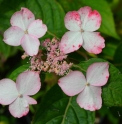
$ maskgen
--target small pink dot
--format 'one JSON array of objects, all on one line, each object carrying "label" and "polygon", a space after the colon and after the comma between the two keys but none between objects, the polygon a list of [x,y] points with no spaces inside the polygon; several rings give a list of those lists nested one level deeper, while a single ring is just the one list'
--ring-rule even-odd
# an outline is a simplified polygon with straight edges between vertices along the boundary
[{"label": "small pink dot", "polygon": [[81,46],[82,45],[77,46],[80,48]]}]

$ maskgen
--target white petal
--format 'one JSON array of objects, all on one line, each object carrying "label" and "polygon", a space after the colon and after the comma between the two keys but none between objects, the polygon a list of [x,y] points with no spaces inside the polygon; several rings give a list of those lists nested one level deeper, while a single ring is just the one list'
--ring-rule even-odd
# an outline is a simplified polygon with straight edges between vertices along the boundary
[{"label": "white petal", "polygon": [[23,97],[27,100],[28,104],[37,104],[37,101],[34,99],[28,96],[25,96]]},{"label": "white petal", "polygon": [[77,32],[69,31],[70,32],[66,32],[63,36],[60,43],[60,47],[59,45],[61,52],[62,50],[65,54],[78,50],[81,46],[83,42],[82,36],[81,32]]},{"label": "white petal", "polygon": [[58,84],[60,86],[64,93],[68,95],[69,96],[73,96],[81,92],[84,88],[86,84],[86,80],[83,74],[79,71],[73,71],[71,72],[67,75],[59,79]]},{"label": "white petal", "polygon": [[66,28],[72,31],[80,31],[81,29],[81,22],[79,13],[76,11],[71,11],[73,12],[68,12],[65,17],[65,20],[64,18]]},{"label": "white petal", "polygon": [[9,110],[11,114],[15,117],[19,118],[28,114],[29,110],[29,106],[27,100],[23,97],[20,98],[19,96],[13,103],[9,105]]},{"label": "white petal", "polygon": [[107,62],[96,62],[98,63],[94,63],[88,67],[86,76],[87,80],[87,82],[91,84],[91,85],[98,86],[102,86],[106,84],[108,80],[109,76],[109,74],[108,70],[109,66]]},{"label": "white petal", "polygon": [[77,98],[77,102],[81,108],[83,108],[87,110],[94,111],[100,109],[102,105],[101,92],[101,87],[87,86],[86,86],[84,90],[79,94]]},{"label": "white petal", "polygon": [[90,53],[98,54],[102,52],[102,48],[106,47],[105,46],[104,41],[105,41],[103,37],[99,35],[101,34],[98,32],[84,32],[82,33],[83,39],[83,45],[82,45],[84,49]]},{"label": "white petal", "polygon": [[12,26],[16,26],[19,27],[25,31],[26,31],[28,26],[31,22],[35,20],[34,14],[29,10],[26,8],[21,8],[21,10],[16,12],[16,13],[13,14],[10,21]]},{"label": "white petal", "polygon": [[35,37],[31,35],[25,34],[23,38],[22,39],[22,43],[21,44],[23,48],[28,55],[33,56],[37,54],[39,49],[40,41]]},{"label": "white petal", "polygon": [[98,11],[94,10],[93,12],[90,7],[86,6],[87,7],[80,8],[78,11],[79,14],[81,15],[82,29],[86,31],[94,31],[98,29],[99,29],[99,28],[101,24],[101,16]]},{"label": "white petal", "polygon": [[92,12],[92,11],[91,7],[87,6],[83,7],[81,7],[78,11],[78,12],[80,15],[80,17],[82,24],[81,23],[82,28],[83,28],[88,15],[88,14]]},{"label": "white petal", "polygon": [[3,39],[6,44],[14,46],[19,46],[21,44],[21,40],[24,35],[24,31],[18,27],[14,26],[11,27],[4,32],[4,39]]},{"label": "white petal", "polygon": [[38,20],[40,19],[34,21],[29,25],[28,29],[28,33],[36,37],[36,38],[40,38],[41,37],[45,34],[47,30],[47,26],[44,24],[42,24],[42,20]]},{"label": "white petal", "polygon": [[16,84],[17,88],[20,94],[29,95],[33,95],[37,93],[40,89],[41,83],[40,82],[40,78],[38,73],[33,71],[27,71],[22,73],[17,77]]},{"label": "white petal", "polygon": [[7,105],[13,102],[18,96],[18,92],[16,88],[16,85],[12,80],[8,79],[3,79],[1,80],[0,81],[0,104]]}]

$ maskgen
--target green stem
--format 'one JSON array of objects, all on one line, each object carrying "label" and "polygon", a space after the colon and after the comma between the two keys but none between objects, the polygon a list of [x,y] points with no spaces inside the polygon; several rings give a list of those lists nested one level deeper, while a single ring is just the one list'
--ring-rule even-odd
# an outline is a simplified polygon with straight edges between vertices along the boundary
[{"label": "green stem", "polygon": [[97,58],[97,55],[91,53],[87,53],[88,55],[94,58]]},{"label": "green stem", "polygon": [[82,71],[86,72],[86,70],[77,65],[73,64],[72,67],[78,68]]},{"label": "green stem", "polygon": [[65,124],[66,115],[69,107],[70,105],[70,104],[72,97],[70,97],[66,108],[65,111],[62,122],[61,123],[61,124]]},{"label": "green stem", "polygon": [[46,32],[51,35],[59,40],[61,39],[54,34],[49,31]]},{"label": "green stem", "polygon": [[88,56],[84,53],[79,50],[77,51],[75,51],[86,59],[84,60],[88,60]]},{"label": "green stem", "polygon": [[30,107],[30,110],[34,115],[35,111],[35,110],[32,105],[28,106]]}]

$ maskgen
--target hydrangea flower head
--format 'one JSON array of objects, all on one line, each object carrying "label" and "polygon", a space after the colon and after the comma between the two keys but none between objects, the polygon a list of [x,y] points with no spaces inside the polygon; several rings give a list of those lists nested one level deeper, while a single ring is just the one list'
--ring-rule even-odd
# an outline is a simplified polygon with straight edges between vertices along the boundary
[{"label": "hydrangea flower head", "polygon": [[69,53],[77,50],[82,46],[87,51],[91,53],[97,54],[101,53],[103,47],[104,48],[105,46],[103,37],[101,37],[99,32],[92,32],[95,31],[100,28],[101,22],[101,17],[97,10],[92,11],[92,9],[90,7],[86,6],[81,8],[77,11],[72,11],[67,13],[64,20],[65,21],[65,25],[66,27],[69,31],[64,34],[61,40],[60,47],[61,50],[65,53]]},{"label": "hydrangea flower head", "polygon": [[68,95],[69,96],[73,96],[78,94],[77,101],[77,102],[81,108],[92,111],[100,109],[102,105],[101,92],[101,86],[105,85],[107,82],[109,77],[109,73],[108,70],[109,66],[107,62],[98,62],[100,63],[95,63],[89,66],[87,70],[86,77],[85,79],[84,75],[79,71],[74,71],[70,72],[67,76],[60,78],[58,84],[60,86],[64,93]]},{"label": "hydrangea flower head", "polygon": [[0,80],[0,104],[7,105],[9,105],[9,110],[11,114],[15,117],[17,117],[19,118],[26,115],[29,111],[29,104],[37,104],[36,100],[32,99],[34,98],[29,97],[29,95],[33,95],[37,93],[39,90],[41,85],[40,80],[39,74],[37,72],[31,71],[26,71],[28,72],[24,72],[20,74],[17,78],[16,83],[10,79],[4,79]]},{"label": "hydrangea flower head", "polygon": [[46,33],[47,29],[46,25],[44,24],[42,24],[42,20],[36,19],[38,20],[35,20],[35,16],[34,15],[31,11],[26,8],[22,8],[21,10],[14,13],[11,18],[10,22],[12,26],[4,32],[4,39],[3,39],[5,43],[9,44],[7,45],[17,46],[21,45],[22,47],[28,55],[32,56],[37,54],[38,52],[39,47],[40,43],[38,39],[39,38],[41,37]]}]

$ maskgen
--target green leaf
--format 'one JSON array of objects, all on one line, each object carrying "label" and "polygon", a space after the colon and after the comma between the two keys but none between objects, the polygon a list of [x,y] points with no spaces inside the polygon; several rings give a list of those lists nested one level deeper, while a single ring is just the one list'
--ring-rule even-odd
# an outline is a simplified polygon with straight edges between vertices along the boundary
[{"label": "green leaf", "polygon": [[[110,76],[108,81],[106,85],[102,87],[102,93],[103,103],[108,106],[122,106],[122,75],[118,69],[113,65],[109,63],[109,70]],[[91,59],[85,62],[82,62],[79,64],[80,68],[84,69],[82,70],[87,70],[87,69],[92,63],[99,62],[103,62],[106,60],[96,58],[92,58],[94,59]]]},{"label": "green leaf", "polygon": [[117,47],[120,42],[120,41],[113,38],[109,38],[111,37],[107,38],[106,39],[107,42],[105,42],[105,47],[102,52],[101,54],[97,55],[99,59],[100,58],[104,58],[104,59],[113,61],[114,57]]},{"label": "green leaf", "polygon": [[43,39],[49,37],[51,36],[49,35],[53,35],[59,37],[60,37],[64,34],[66,30],[64,26],[64,15],[65,15],[64,11],[60,5],[61,4],[59,4],[54,0],[28,0],[27,3],[27,7],[35,14],[36,18],[40,18],[44,21],[42,22],[47,25],[48,31],[46,35]]},{"label": "green leaf", "polygon": [[26,65],[23,65],[14,70],[10,75],[9,78],[15,81],[19,74],[29,69],[29,64],[24,64]]},{"label": "green leaf", "polygon": [[107,118],[109,120],[110,124],[119,124],[119,123],[121,119],[122,118],[118,116],[120,116],[122,112],[122,108],[120,107],[107,107],[103,105],[102,107],[98,112],[101,118]]},{"label": "green leaf", "polygon": [[86,111],[85,110],[80,108],[76,102],[76,97],[69,97],[64,94],[57,84],[49,90],[42,102],[39,106],[39,107],[34,117],[34,121],[33,119],[32,124],[94,124],[94,112]]},{"label": "green leaf", "polygon": [[17,52],[17,48],[16,48],[12,46],[7,45],[3,40],[3,38],[4,37],[0,36],[0,54],[1,58],[4,58],[5,60],[9,57],[13,55]]},{"label": "green leaf", "polygon": [[122,56],[121,58],[122,52],[122,44],[121,42],[118,46],[114,55],[114,63],[117,68],[122,72]]},{"label": "green leaf", "polygon": [[62,6],[64,8],[65,12],[71,11],[73,10],[77,10],[82,7],[85,6],[89,6],[93,9],[98,10],[102,17],[102,23],[100,28],[99,31],[105,34],[113,37],[119,39],[119,37],[117,33],[116,33],[114,21],[112,12],[109,5],[108,4],[105,0],[76,0],[78,1],[74,0],[57,0]]},{"label": "green leaf", "polygon": [[10,52],[10,46],[6,44],[5,43],[2,39],[1,35],[0,38],[0,55],[4,56],[6,58],[9,56]]}]

